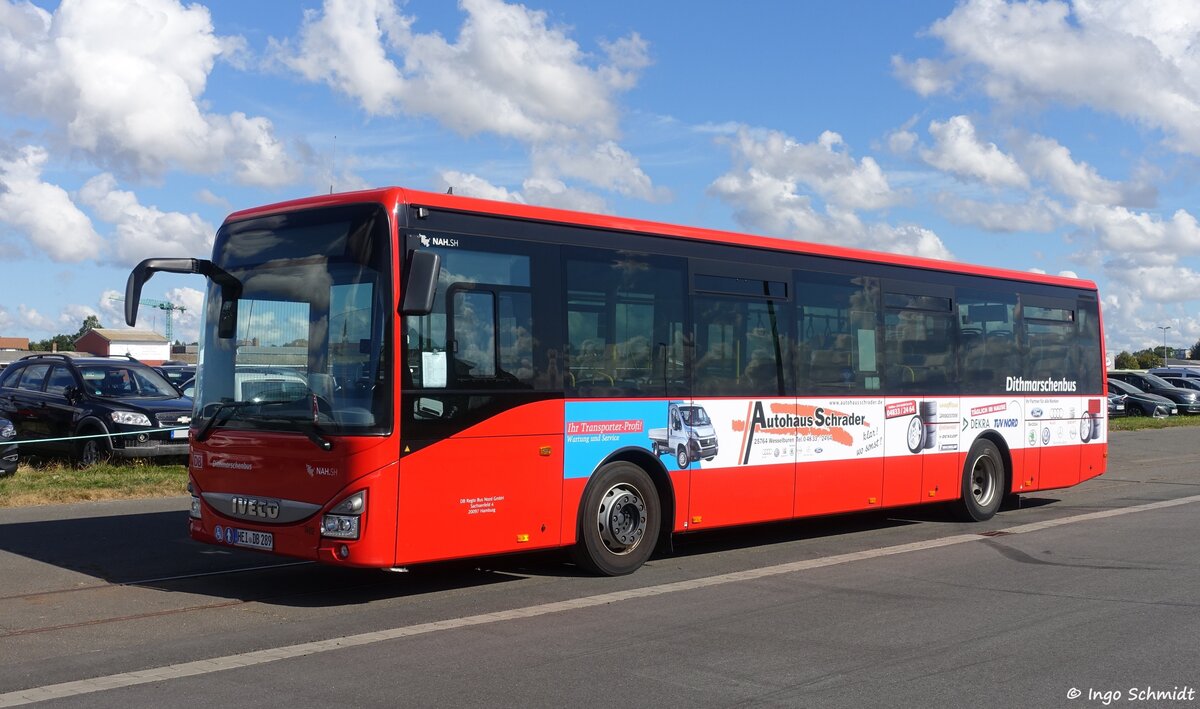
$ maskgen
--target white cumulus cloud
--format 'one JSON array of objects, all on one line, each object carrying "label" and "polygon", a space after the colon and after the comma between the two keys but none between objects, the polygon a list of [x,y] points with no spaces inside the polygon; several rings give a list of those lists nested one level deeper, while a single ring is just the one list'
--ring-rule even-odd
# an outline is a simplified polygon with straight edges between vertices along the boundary
[{"label": "white cumulus cloud", "polygon": [[1200,59],[1195,50],[1200,18],[1200,4],[1183,0],[1093,0],[1030,2],[999,0],[967,0],[929,28],[929,34],[943,41],[945,58],[894,59],[897,74],[923,95],[948,91],[960,85],[979,86],[991,98],[1010,104],[1034,105],[1053,101],[1070,106],[1087,106],[1162,130],[1173,145],[1192,154],[1200,154]]},{"label": "white cumulus cloud", "polygon": [[1071,156],[1070,150],[1054,139],[1042,136],[1033,136],[1025,142],[1021,150],[1023,163],[1035,177],[1044,180],[1056,191],[1077,201],[1103,205],[1119,204],[1123,199],[1123,191],[1119,183],[1101,177],[1095,168],[1085,162],[1076,162]]},{"label": "white cumulus cloud", "polygon": [[648,44],[636,34],[600,44],[606,61],[598,63],[569,36],[567,29],[550,25],[546,12],[496,0],[461,0],[465,18],[456,38],[414,31],[418,19],[403,14],[394,0],[326,0],[320,10],[307,10],[298,40],[272,42],[275,59],[307,80],[325,84],[358,102],[367,114],[427,116],[465,137],[485,133],[516,140],[530,148],[536,178],[579,179],[601,188],[643,199],[666,199],[666,192],[655,188],[634,157],[618,145],[618,93],[633,87],[641,70],[649,64]]},{"label": "white cumulus cloud", "polygon": [[873,158],[865,157],[857,161],[850,155],[840,134],[825,130],[814,143],[802,143],[779,131],[752,130],[743,126],[730,141],[736,162],[753,170],[760,171],[785,182],[805,186],[827,203],[850,209],[881,209],[897,204],[903,196],[892,189],[881,168]]},{"label": "white cumulus cloud", "polygon": [[[898,198],[873,160],[854,161],[843,149],[841,137],[828,131],[814,144],[801,144],[781,133],[740,130],[736,139],[729,142],[733,150],[735,168],[715,180],[709,187],[709,192],[732,206],[735,220],[746,230],[777,236],[934,258],[952,259],[950,252],[934,231],[917,226],[864,223],[854,212],[854,208],[876,208],[894,203]],[[819,212],[807,190],[817,194],[827,203],[825,209]],[[856,197],[852,193],[855,185],[861,185],[864,193]]]},{"label": "white cumulus cloud", "polygon": [[42,181],[41,174],[48,158],[46,150],[38,146],[25,146],[8,154],[0,153],[0,222],[7,223],[26,238],[33,249],[58,262],[78,262],[98,258],[104,246],[103,240],[93,227],[91,220],[73,201],[67,191],[56,185]]},{"label": "white cumulus cloud", "polygon": [[960,115],[943,122],[930,121],[929,132],[934,141],[934,145],[921,151],[921,158],[932,166],[962,178],[977,180],[991,186],[1020,188],[1029,186],[1029,178],[1014,158],[1001,151],[995,143],[985,143],[977,136],[974,125],[968,117]]},{"label": "white cumulus cloud", "polygon": [[198,215],[175,212],[164,212],[155,207],[141,205],[134,193],[118,189],[116,179],[112,174],[104,173],[89,180],[80,190],[80,200],[102,220],[114,226],[113,242],[114,260],[122,265],[132,265],[147,257],[157,256],[204,257],[211,252],[215,229]]},{"label": "white cumulus cloud", "polygon": [[124,174],[158,177],[174,167],[209,174],[230,170],[240,182],[263,186],[284,184],[299,174],[267,119],[238,113],[223,115],[206,111],[202,98],[210,72],[218,59],[238,56],[245,44],[240,38],[215,35],[208,9],[196,3],[185,7],[175,0],[64,0],[52,14],[29,3],[0,0],[0,108],[48,121],[72,148],[86,152],[102,165]]}]

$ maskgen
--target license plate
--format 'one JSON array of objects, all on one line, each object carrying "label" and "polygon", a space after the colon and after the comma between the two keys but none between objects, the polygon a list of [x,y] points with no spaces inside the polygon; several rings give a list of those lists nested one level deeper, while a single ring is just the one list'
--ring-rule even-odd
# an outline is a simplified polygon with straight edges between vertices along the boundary
[{"label": "license plate", "polygon": [[186,439],[189,433],[188,429],[175,429],[170,432],[170,437],[173,439]]},{"label": "license plate", "polygon": [[239,529],[235,529],[232,544],[236,546],[246,547],[265,550],[273,550],[273,534],[271,533]]}]

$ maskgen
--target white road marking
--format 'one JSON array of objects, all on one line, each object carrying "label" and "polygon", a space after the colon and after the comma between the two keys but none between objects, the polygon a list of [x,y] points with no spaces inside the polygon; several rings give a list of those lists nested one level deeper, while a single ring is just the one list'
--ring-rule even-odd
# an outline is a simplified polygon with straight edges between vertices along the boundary
[{"label": "white road marking", "polygon": [[[426,634],[588,608],[635,599],[652,597],[889,556],[956,545],[986,538],[976,532],[795,562],[695,579],[453,619],[449,619],[257,651],[26,689],[0,694],[0,707],[9,707],[93,693],[101,691],[212,673]],[[1009,534],[1023,534],[1065,525],[1200,502],[1200,495],[1186,497],[1014,526],[999,531]]]}]

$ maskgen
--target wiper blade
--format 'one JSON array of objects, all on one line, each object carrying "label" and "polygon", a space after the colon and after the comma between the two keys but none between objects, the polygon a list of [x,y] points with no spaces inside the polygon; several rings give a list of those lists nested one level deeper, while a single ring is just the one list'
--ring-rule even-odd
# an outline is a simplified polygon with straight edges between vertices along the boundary
[{"label": "wiper blade", "polygon": [[311,403],[312,418],[310,427],[306,427],[305,432],[308,438],[323,451],[330,451],[333,447],[331,442],[323,436],[323,432],[320,426],[320,407],[321,403],[329,403],[310,388],[307,393],[308,393]]},{"label": "wiper blade", "polygon": [[334,444],[323,436],[323,432],[317,424],[309,424],[304,431],[308,438],[323,451],[331,451]]},{"label": "wiper blade", "polygon": [[229,401],[218,403],[206,423],[197,433],[194,440],[201,443],[208,438],[217,425],[225,423],[236,411],[253,406],[260,406],[265,402],[253,401]]}]

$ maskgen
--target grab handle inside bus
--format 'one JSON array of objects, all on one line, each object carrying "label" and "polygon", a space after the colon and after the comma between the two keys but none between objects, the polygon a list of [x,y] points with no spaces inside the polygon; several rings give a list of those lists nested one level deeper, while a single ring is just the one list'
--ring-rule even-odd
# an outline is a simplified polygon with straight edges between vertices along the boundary
[{"label": "grab handle inside bus", "polygon": [[405,315],[426,315],[432,311],[436,289],[440,273],[440,254],[428,251],[414,251],[410,258],[404,284],[404,294],[399,313]]},{"label": "grab handle inside bus", "polygon": [[232,338],[236,332],[237,312],[237,303],[242,291],[242,284],[238,279],[206,259],[175,258],[152,258],[144,260],[135,267],[128,278],[125,297],[125,317],[127,324],[132,328],[135,324],[143,286],[155,272],[165,272],[203,275],[220,286],[222,299],[220,315],[218,323],[218,338]]}]

